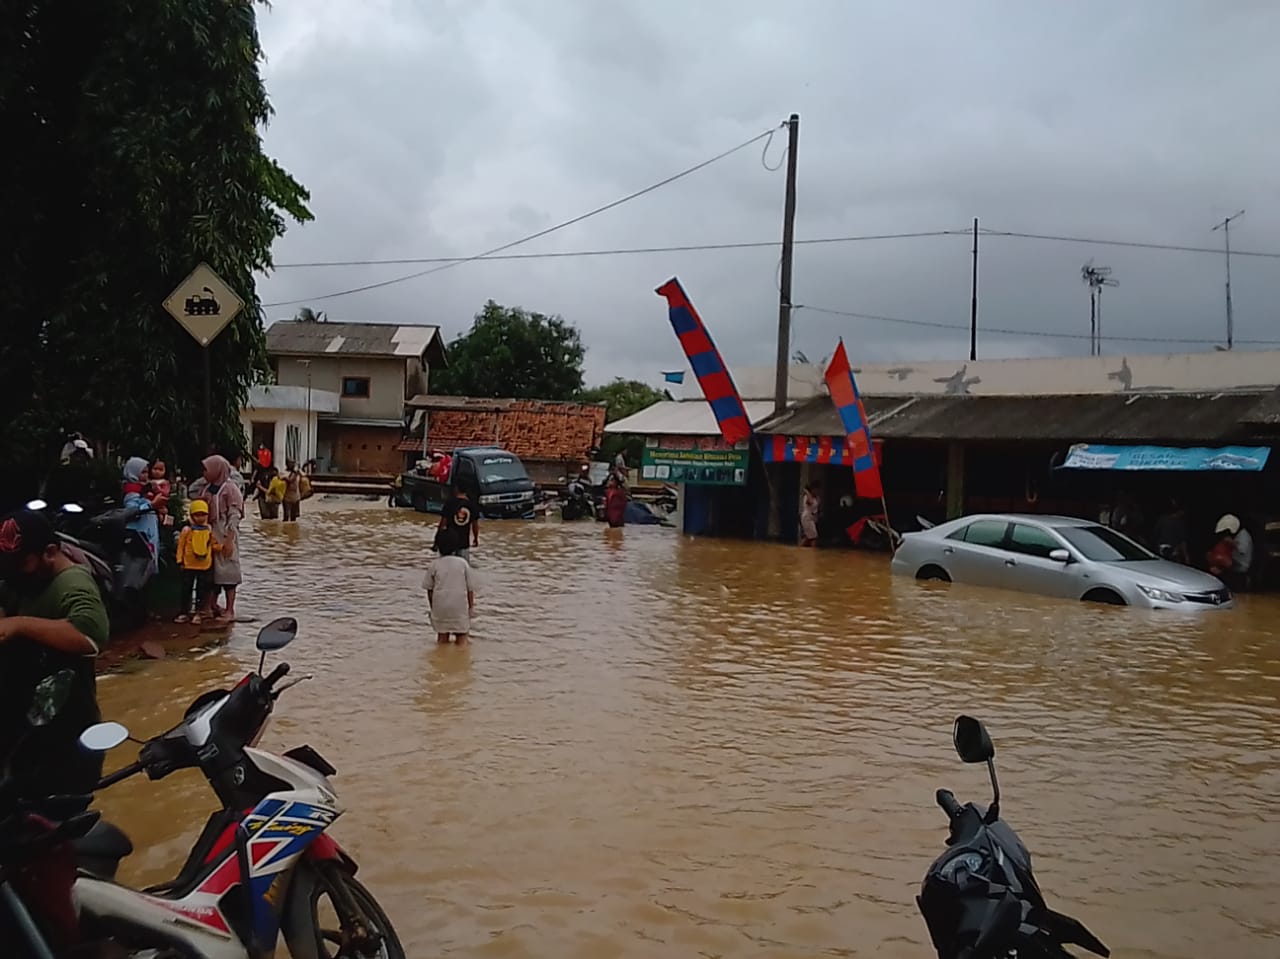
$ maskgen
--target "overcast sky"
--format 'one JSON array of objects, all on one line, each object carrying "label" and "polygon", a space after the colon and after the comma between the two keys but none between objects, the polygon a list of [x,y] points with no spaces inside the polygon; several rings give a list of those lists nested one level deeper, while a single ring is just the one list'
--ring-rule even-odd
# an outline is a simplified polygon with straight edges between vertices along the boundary
[{"label": "overcast sky", "polygon": [[[1211,224],[1246,207],[1230,232],[1234,249],[1280,251],[1279,5],[1266,0],[1033,3],[702,0],[698,3],[576,0],[277,0],[260,14],[266,82],[277,115],[266,132],[267,149],[310,189],[315,222],[292,228],[276,247],[276,263],[472,255],[571,218],[690,167],[800,113],[797,238],[966,229],[977,215],[985,229],[1220,246]],[[451,340],[487,299],[563,316],[583,332],[589,384],[618,375],[654,381],[683,360],[654,286],[679,275],[731,366],[772,363],[776,346],[778,249],[471,263],[373,291],[325,300],[318,295],[402,276],[427,266],[280,268],[258,287],[264,303],[303,299],[336,320],[439,324]],[[1112,267],[1121,286],[1105,292],[1104,335],[1223,338],[1223,257],[987,237],[981,240],[980,327],[1088,335],[1088,296],[1079,269],[1088,258]],[[778,240],[785,176],[764,169],[759,143],[659,191],[515,250],[535,252]],[[801,246],[795,251],[795,303],[965,327],[969,317],[970,239],[964,236]],[[964,357],[968,333],[801,311],[796,314],[793,347],[818,360],[842,334],[855,361]],[[1280,261],[1232,257],[1236,338],[1280,340]],[[979,357],[1087,353],[1088,341],[980,333]],[[1107,352],[1175,352],[1212,347],[1114,342]],[[782,133],[768,148],[770,166],[782,160]],[[268,307],[267,319],[288,317],[297,305]]]}]

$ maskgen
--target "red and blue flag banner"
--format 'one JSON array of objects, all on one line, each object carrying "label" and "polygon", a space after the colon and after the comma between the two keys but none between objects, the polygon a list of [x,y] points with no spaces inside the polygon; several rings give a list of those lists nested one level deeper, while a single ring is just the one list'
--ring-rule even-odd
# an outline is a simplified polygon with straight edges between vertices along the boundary
[{"label": "red and blue flag banner", "polygon": [[[796,462],[823,465],[852,465],[852,458],[846,437],[827,436],[813,437],[773,435],[766,438],[762,445],[763,461],[767,463],[779,463]],[[878,466],[882,460],[882,440],[876,439],[873,443],[874,456]]]},{"label": "red and blue flag banner", "polygon": [[852,460],[857,495],[862,498],[879,499],[884,495],[879,468],[866,415],[847,355],[841,339],[825,373],[825,378],[832,400],[836,407],[847,435],[847,448]]},{"label": "red and blue flag banner", "polygon": [[654,291],[668,301],[670,321],[716,419],[725,441],[731,445],[751,438],[751,427],[743,402],[725,364],[700,317],[677,279],[673,277]]}]

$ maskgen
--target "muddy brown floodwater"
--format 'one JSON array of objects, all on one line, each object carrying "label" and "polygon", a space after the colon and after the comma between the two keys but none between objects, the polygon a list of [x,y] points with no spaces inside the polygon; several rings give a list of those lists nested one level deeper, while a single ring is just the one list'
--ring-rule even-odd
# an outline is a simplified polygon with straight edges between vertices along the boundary
[{"label": "muddy brown floodwater", "polygon": [[[984,718],[997,744],[1005,813],[1031,848],[1049,901],[1084,920],[1119,956],[1131,959],[1272,959],[1280,954],[1280,743],[1280,602],[1249,596],[1238,610],[1195,618],[1153,615],[891,579],[883,557],[681,537],[653,527],[611,533],[594,524],[487,523],[474,561],[483,579],[473,648],[437,648],[427,630],[419,584],[431,533],[429,517],[372,504],[311,503],[298,530],[260,522],[246,534],[244,613],[297,615],[302,631],[284,658],[315,679],[286,692],[262,745],[279,749],[309,741],[334,763],[347,812],[333,831],[361,863],[361,875],[392,916],[411,957],[867,956],[922,959],[932,954],[913,896],[945,833],[933,790],[947,785],[963,799],[989,799],[984,770],[959,764],[950,747],[951,720],[962,710]],[[199,692],[237,679],[254,661],[255,626],[239,625],[227,646],[102,679],[103,713],[148,736],[168,727]],[[175,872],[214,799],[196,772],[154,783],[134,779],[102,795],[101,805],[138,845],[123,878],[156,882]],[[108,768],[134,757],[117,749]]]}]

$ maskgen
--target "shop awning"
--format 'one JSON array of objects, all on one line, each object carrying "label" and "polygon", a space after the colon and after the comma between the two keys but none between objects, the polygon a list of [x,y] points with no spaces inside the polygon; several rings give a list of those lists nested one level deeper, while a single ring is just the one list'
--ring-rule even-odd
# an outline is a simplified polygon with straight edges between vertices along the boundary
[{"label": "shop awning", "polygon": [[1070,449],[1061,469],[1139,471],[1260,471],[1264,469],[1271,451],[1269,447],[1232,446],[1216,448],[1190,448],[1147,446],[1114,446],[1094,444],[1078,444]]},{"label": "shop awning", "polygon": [[[848,450],[846,436],[820,436],[816,437],[775,435],[761,437],[764,462],[795,462],[852,466],[852,459]],[[876,461],[880,462],[882,454],[881,440],[875,439],[873,443]]]}]

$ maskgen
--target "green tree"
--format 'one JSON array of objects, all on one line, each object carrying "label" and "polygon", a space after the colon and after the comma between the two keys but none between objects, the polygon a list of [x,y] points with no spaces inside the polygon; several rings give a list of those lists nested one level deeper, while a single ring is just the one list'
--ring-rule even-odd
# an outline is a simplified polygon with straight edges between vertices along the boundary
[{"label": "green tree", "polygon": [[640,381],[616,378],[610,383],[585,390],[578,395],[581,401],[591,403],[603,403],[606,407],[606,421],[610,423],[627,417],[660,401],[671,399],[670,394]]},{"label": "green tree", "polygon": [[309,307],[302,307],[295,316],[295,320],[299,322],[320,323],[327,322],[327,314],[323,311],[316,311]]},{"label": "green tree", "polygon": [[[606,422],[611,423],[623,419],[660,401],[672,399],[669,392],[657,389],[640,381],[616,378],[610,383],[582,391],[578,398],[583,402],[602,403],[606,405]],[[601,444],[600,454],[601,460],[612,461],[619,451],[625,451],[629,463],[638,464],[643,442],[643,437],[614,434],[606,434]]]},{"label": "green tree", "polygon": [[582,390],[585,349],[577,329],[560,317],[501,306],[490,299],[476,316],[470,330],[454,339],[448,348],[448,366],[431,372],[431,392],[446,395],[557,400],[570,400]]},{"label": "green tree", "polygon": [[160,306],[170,290],[203,260],[245,300],[245,309],[211,345],[213,440],[225,449],[241,445],[239,414],[248,386],[266,366],[265,341],[253,274],[271,267],[271,243],[285,231],[285,216],[307,221],[307,191],[263,152],[260,131],[271,113],[258,65],[262,57],[251,0],[104,0],[69,7],[60,0],[13,0],[0,39],[0,125],[7,145],[0,163],[0,207],[9,241],[0,255],[0,305],[4,345],[0,357],[0,471],[28,475],[51,465],[66,430],[76,429],[121,453],[158,454],[188,465],[201,453],[203,350]]}]

